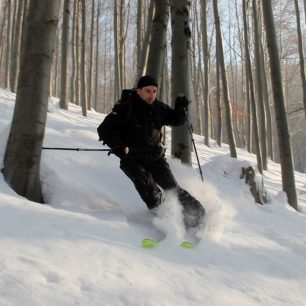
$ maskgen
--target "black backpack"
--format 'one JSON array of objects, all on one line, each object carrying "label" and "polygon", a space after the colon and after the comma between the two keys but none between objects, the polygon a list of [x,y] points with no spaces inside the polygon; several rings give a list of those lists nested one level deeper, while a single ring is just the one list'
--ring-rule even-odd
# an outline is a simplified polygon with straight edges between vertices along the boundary
[{"label": "black backpack", "polygon": [[[127,114],[126,114],[124,122],[126,123],[130,117],[132,113],[132,105],[130,102],[133,97],[136,97],[137,93],[137,89],[133,88],[131,89],[124,89],[122,90],[120,99],[115,103],[115,107],[117,105],[121,105],[125,104],[129,105]],[[103,122],[102,122],[97,129],[99,137],[99,141],[101,141],[102,137],[101,136],[101,130]]]},{"label": "black backpack", "polygon": [[131,88],[133,89],[124,89],[122,90],[120,100],[116,103],[124,103],[124,101],[128,101],[131,98],[136,97],[137,93],[137,89],[135,88]]}]

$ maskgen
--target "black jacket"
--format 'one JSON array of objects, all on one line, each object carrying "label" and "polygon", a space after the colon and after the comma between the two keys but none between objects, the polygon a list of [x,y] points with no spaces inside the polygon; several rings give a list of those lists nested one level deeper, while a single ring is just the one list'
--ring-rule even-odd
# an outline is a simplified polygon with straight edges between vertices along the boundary
[{"label": "black jacket", "polygon": [[[186,109],[177,102],[174,109],[156,99],[152,105],[150,105],[144,101],[138,95],[125,102],[118,102],[114,107],[111,113],[107,115],[98,128],[98,132],[100,139],[112,149],[119,158],[133,158],[146,161],[155,160],[160,157],[163,152],[161,148],[162,144],[162,133],[161,128],[165,125],[177,126],[184,124],[186,117]],[[126,156],[116,153],[116,148],[123,148],[130,147],[130,153]]]}]

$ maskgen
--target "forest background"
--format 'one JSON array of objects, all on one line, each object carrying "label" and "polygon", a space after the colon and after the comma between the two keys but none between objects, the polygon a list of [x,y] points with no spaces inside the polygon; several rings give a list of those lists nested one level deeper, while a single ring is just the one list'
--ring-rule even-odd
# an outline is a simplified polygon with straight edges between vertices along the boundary
[{"label": "forest background", "polygon": [[[234,147],[244,148],[260,157],[258,163],[259,171],[267,170],[267,158],[280,162],[280,148],[277,127],[279,118],[275,115],[275,102],[273,98],[273,81],[270,74],[270,58],[267,41],[268,33],[264,25],[265,2],[271,4],[273,10],[275,31],[281,70],[280,74],[288,124],[295,171],[306,172],[306,143],[305,108],[306,90],[304,60],[305,42],[306,0],[248,1],[229,0],[211,1],[200,0],[192,1],[138,1],[66,0],[57,2],[60,7],[56,33],[48,95],[59,97],[61,107],[68,110],[68,101],[82,106],[82,115],[87,117],[87,110],[94,109],[98,112],[108,113],[119,98],[122,89],[134,87],[139,76],[150,73],[159,79],[159,99],[171,105],[178,92],[173,80],[181,70],[185,77],[184,92],[191,101],[190,118],[195,133],[202,135],[204,143],[209,147],[211,139],[230,144],[231,156],[235,156]],[[16,93],[20,68],[20,51],[23,44],[26,16],[30,16],[31,2],[33,10],[35,0],[0,0],[0,86]],[[175,34],[180,16],[184,18],[184,36],[175,41]],[[187,49],[187,59],[176,55],[180,49]],[[232,126],[234,133],[228,133]],[[47,9],[50,1],[45,1]]]}]

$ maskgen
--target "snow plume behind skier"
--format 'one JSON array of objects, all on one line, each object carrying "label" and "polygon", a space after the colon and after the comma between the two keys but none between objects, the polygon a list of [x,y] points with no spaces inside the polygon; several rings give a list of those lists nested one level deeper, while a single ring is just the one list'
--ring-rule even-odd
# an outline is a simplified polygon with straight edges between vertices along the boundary
[{"label": "snow plume behind skier", "polygon": [[187,118],[187,110],[189,102],[185,96],[176,97],[174,109],[156,99],[158,86],[156,80],[151,76],[144,76],[139,79],[137,87],[137,93],[128,97],[127,101],[119,101],[114,107],[111,113],[107,115],[98,128],[99,139],[109,146],[114,154],[120,158],[120,168],[131,180],[140,196],[147,206],[150,211],[156,211],[163,201],[163,195],[162,191],[172,191],[177,197],[182,206],[184,221],[186,227],[196,227],[201,224],[205,214],[205,210],[201,203],[188,192],[184,189],[180,187],[173,175],[169,165],[165,157],[165,149],[162,142],[162,132],[161,130],[164,125],[177,126],[184,124]]}]

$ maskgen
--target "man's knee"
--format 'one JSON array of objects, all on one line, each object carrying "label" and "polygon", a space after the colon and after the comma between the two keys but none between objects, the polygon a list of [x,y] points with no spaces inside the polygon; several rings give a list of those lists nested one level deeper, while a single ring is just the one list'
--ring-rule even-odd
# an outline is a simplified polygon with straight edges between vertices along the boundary
[{"label": "man's knee", "polygon": [[149,209],[153,209],[160,205],[162,197],[162,192],[158,187],[151,173],[140,166],[132,162],[130,163],[121,163],[120,167],[125,174],[133,181],[135,187],[142,199],[146,204]]}]

